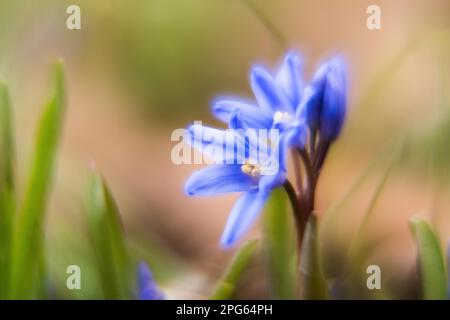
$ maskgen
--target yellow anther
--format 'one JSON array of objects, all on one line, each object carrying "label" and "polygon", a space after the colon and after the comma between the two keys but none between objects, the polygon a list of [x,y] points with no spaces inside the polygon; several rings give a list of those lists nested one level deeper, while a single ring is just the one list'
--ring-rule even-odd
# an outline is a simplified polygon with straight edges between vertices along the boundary
[{"label": "yellow anther", "polygon": [[275,122],[286,122],[291,120],[293,118],[286,112],[282,112],[279,111],[275,112],[275,113],[273,117],[274,121]]},{"label": "yellow anther", "polygon": [[257,165],[247,162],[241,166],[241,169],[244,173],[253,177],[257,177],[261,175],[261,168]]}]

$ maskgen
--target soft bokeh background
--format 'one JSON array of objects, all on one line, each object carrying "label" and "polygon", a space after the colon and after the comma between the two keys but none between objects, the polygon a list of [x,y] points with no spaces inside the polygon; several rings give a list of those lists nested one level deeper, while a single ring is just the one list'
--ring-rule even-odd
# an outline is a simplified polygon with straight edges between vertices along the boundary
[{"label": "soft bokeh background", "polygon": [[[137,0],[129,1],[1,0],[0,5],[0,74],[9,84],[14,106],[19,168],[24,168],[30,151],[35,125],[48,85],[48,67],[57,55],[64,58],[67,69],[69,102],[59,163],[47,226],[49,260],[55,274],[64,279],[66,264],[79,264],[82,268],[84,297],[95,297],[99,287],[90,271],[92,255],[90,251],[83,207],[87,173],[93,165],[105,176],[119,204],[126,232],[135,251],[151,265],[158,280],[172,297],[190,298],[205,297],[212,283],[221,273],[231,253],[220,250],[218,241],[235,195],[210,198],[189,198],[183,194],[183,183],[196,166],[176,166],[171,161],[171,132],[196,120],[218,124],[209,114],[210,101],[216,96],[230,93],[250,97],[247,72],[253,63],[260,62],[275,67],[287,49],[297,49],[304,55],[306,80],[321,60],[334,53],[340,53],[346,57],[349,67],[349,112],[343,135],[332,148],[320,181],[317,210],[322,220],[325,211],[348,191],[352,183],[389,143],[405,132],[425,130],[439,120],[450,83],[450,2],[446,0],[425,1],[305,0],[260,0],[249,3],[243,0]],[[430,174],[426,165],[403,165],[392,172],[372,213],[368,233],[375,244],[368,255],[368,261],[382,266],[384,281],[403,284],[415,266],[415,252],[407,221],[412,214],[424,215],[436,224],[443,247],[450,236],[450,222],[447,186]],[[331,264],[342,256],[363,216],[374,189],[385,167],[377,168],[358,189],[345,213],[322,232],[336,244],[329,253]],[[381,6],[382,30],[372,32],[366,28],[366,9],[371,3]],[[66,7],[75,3],[81,7],[82,30],[66,30]],[[257,276],[242,291],[242,297],[266,297],[266,289]],[[260,230],[256,227],[248,237],[260,237]],[[408,286],[401,285],[399,291],[408,291]]]}]

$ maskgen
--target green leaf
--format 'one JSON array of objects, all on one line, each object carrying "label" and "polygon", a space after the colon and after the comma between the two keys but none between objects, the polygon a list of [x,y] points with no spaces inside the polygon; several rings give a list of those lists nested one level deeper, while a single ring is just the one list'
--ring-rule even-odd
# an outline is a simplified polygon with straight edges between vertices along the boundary
[{"label": "green leaf", "polygon": [[30,298],[33,294],[38,274],[39,262],[43,253],[43,241],[44,235],[43,230],[47,203],[51,188],[58,144],[60,137],[65,106],[64,99],[64,88],[63,63],[59,61],[54,65],[52,79],[52,88],[50,97],[44,109],[37,131],[33,154],[24,197],[19,213],[19,218],[14,246],[13,283],[13,298]]},{"label": "green leaf", "polygon": [[90,178],[88,193],[88,215],[92,241],[97,261],[98,273],[105,298],[110,299],[129,299],[133,289],[133,282],[132,271],[119,212],[116,204],[110,191],[105,182],[100,175],[94,173]]},{"label": "green leaf", "polygon": [[14,227],[15,196],[14,179],[14,165],[15,161],[14,140],[11,105],[6,85],[0,83],[0,151],[1,155],[0,160],[0,299],[5,298],[10,288],[9,287],[11,276],[12,246]]},{"label": "green leaf", "polygon": [[420,271],[422,283],[422,293],[424,299],[446,299],[446,284],[447,286],[446,272],[443,255],[440,246],[438,238],[430,225],[424,220],[420,218],[412,218],[409,223],[412,232],[415,239],[418,251],[418,255],[420,266]]},{"label": "green leaf", "polygon": [[269,277],[269,287],[271,296],[276,299],[296,299],[296,294],[297,275],[296,268],[297,259],[296,240],[296,236],[294,227],[295,223],[293,218],[293,214],[288,207],[288,199],[283,189],[279,188],[272,192],[263,221],[264,225],[264,249],[267,262],[267,266]]},{"label": "green leaf", "polygon": [[327,290],[327,284],[323,274],[319,248],[319,239],[318,234],[317,219],[315,215],[311,214],[310,219],[309,217],[305,231],[304,238],[301,250],[300,265],[300,271],[302,287],[302,295],[304,299],[327,299],[328,295]]},{"label": "green leaf", "polygon": [[247,267],[248,267],[257,247],[257,240],[251,240],[244,244],[239,250],[233,258],[231,262],[223,276],[219,281],[210,299],[215,300],[224,300],[231,299],[234,295],[237,284],[238,283]]}]

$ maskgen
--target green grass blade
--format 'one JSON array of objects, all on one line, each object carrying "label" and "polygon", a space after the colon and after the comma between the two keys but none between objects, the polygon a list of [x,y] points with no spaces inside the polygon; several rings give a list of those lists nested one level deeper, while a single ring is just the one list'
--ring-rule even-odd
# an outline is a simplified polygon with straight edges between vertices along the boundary
[{"label": "green grass blade", "polygon": [[234,295],[237,284],[250,263],[253,256],[257,247],[257,240],[251,240],[244,244],[239,250],[233,258],[231,262],[223,276],[216,286],[214,291],[210,298],[210,299],[215,300],[224,300],[231,299]]},{"label": "green grass blade", "polygon": [[444,261],[443,254],[441,250],[438,238],[430,225],[424,220],[420,218],[412,218],[410,221],[410,227],[416,242],[420,266],[420,271],[422,283],[422,294],[424,299],[446,299],[446,287],[447,283],[445,266]]},{"label": "green grass blade", "polygon": [[447,299],[450,300],[450,241],[448,241],[447,244],[446,259],[447,265]]},{"label": "green grass blade", "polygon": [[249,9],[259,20],[262,24],[270,33],[280,46],[280,47],[285,48],[287,47],[287,41],[284,36],[282,32],[280,30],[264,12],[251,0],[243,0],[244,3]]},{"label": "green grass blade", "polygon": [[327,283],[323,274],[319,248],[319,241],[317,221],[316,215],[312,214],[309,219],[305,230],[304,239],[301,250],[300,265],[300,270],[302,289],[302,295],[304,299],[327,299],[328,295]]},{"label": "green grass blade", "polygon": [[1,185],[3,190],[4,186],[14,190],[14,171],[15,159],[14,140],[13,123],[11,106],[8,91],[6,85],[0,82],[0,146],[2,154],[0,161],[0,174],[2,178]]},{"label": "green grass blade", "polygon": [[14,191],[14,165],[15,161],[14,138],[12,119],[12,114],[9,96],[7,90],[6,85],[0,83],[0,151],[1,155],[0,160],[0,299],[6,298],[9,288],[11,273],[12,246],[14,227],[15,194]]},{"label": "green grass blade", "polygon": [[366,251],[368,243],[367,242],[366,235],[367,229],[371,220],[375,207],[378,201],[381,196],[383,190],[392,171],[400,156],[403,149],[403,142],[396,150],[395,149],[386,164],[386,167],[380,178],[378,183],[375,188],[372,196],[369,202],[367,209],[364,214],[363,219],[356,231],[352,241],[352,244],[349,250],[349,261],[350,265],[357,264],[363,261],[364,255]]},{"label": "green grass blade", "polygon": [[[390,157],[386,163],[380,178],[374,189],[366,210],[365,210],[362,221],[354,233],[347,255],[344,261],[344,274],[339,275],[340,279],[345,279],[344,285],[353,284],[346,288],[352,292],[361,292],[357,295],[367,295],[367,298],[374,299],[381,299],[386,298],[386,294],[385,290],[373,290],[367,291],[366,286],[362,286],[365,282],[367,276],[366,272],[367,264],[364,263],[374,248],[374,242],[369,236],[369,228],[376,205],[383,191],[389,177],[397,161],[400,154],[401,148],[398,148]],[[341,285],[343,289],[346,287]]]},{"label": "green grass blade", "polygon": [[[391,169],[395,162],[402,153],[405,139],[403,135],[392,140],[386,148],[375,157],[357,177],[352,183],[348,191],[333,204],[326,212],[320,226],[319,235],[321,239],[322,250],[327,253],[324,256],[324,271],[327,278],[335,277],[343,273],[348,263],[345,258],[339,257],[335,254],[336,239],[340,236],[336,231],[336,226],[340,221],[344,221],[349,218],[350,207],[353,202],[354,198],[358,196],[358,192],[366,186],[370,177],[374,175],[376,169],[383,170],[384,173],[379,184],[375,189],[374,197],[372,197],[367,210],[364,214],[362,225],[367,225],[369,218],[389,174]],[[356,234],[362,229],[360,226]]]},{"label": "green grass blade", "polygon": [[269,285],[271,297],[278,299],[296,299],[296,293],[297,276],[296,267],[297,260],[296,247],[296,239],[293,215],[288,207],[288,200],[284,190],[280,188],[273,191],[268,204],[267,210],[264,216],[264,249],[267,262],[267,266],[269,279]]},{"label": "green grass blade", "polygon": [[353,199],[353,197],[362,186],[368,179],[374,170],[385,157],[383,153],[381,156],[378,156],[374,159],[369,164],[363,171],[352,183],[349,189],[344,196],[339,199],[328,209],[324,216],[322,224],[321,232],[325,232],[329,230],[326,228],[332,228],[336,221],[342,218],[341,217],[347,204]]},{"label": "green grass blade", "polygon": [[347,204],[353,200],[353,197],[379,165],[387,162],[391,166],[393,160],[396,160],[402,153],[405,143],[404,135],[400,135],[399,137],[392,140],[385,149],[380,152],[378,156],[375,157],[357,177],[352,183],[348,191],[329,208],[326,213],[322,223],[323,227],[330,225],[331,227],[338,220],[342,218],[341,215]]},{"label": "green grass blade", "polygon": [[24,197],[19,213],[19,218],[15,240],[14,248],[13,282],[13,297],[18,298],[29,298],[34,292],[29,288],[35,285],[38,272],[38,266],[41,258],[44,234],[43,229],[47,202],[51,187],[58,144],[60,138],[65,107],[64,98],[64,87],[63,64],[59,60],[54,66],[52,80],[52,91],[44,110],[38,126],[33,154]]},{"label": "green grass blade", "polygon": [[450,299],[450,241],[448,241],[446,251],[446,258],[447,276],[447,299]]},{"label": "green grass blade", "polygon": [[399,71],[408,58],[412,55],[416,54],[417,50],[426,45],[429,40],[433,43],[442,43],[442,41],[448,41],[449,35],[447,30],[440,30],[434,29],[414,34],[389,60],[377,73],[375,77],[373,77],[367,89],[355,106],[359,112],[363,112],[367,114],[368,109],[374,109],[379,102],[377,98],[382,97],[382,94],[387,86],[389,85],[390,79],[393,79],[395,74]]},{"label": "green grass blade", "polygon": [[118,209],[110,191],[106,184],[100,175],[94,173],[91,177],[89,185],[88,206],[89,223],[93,245],[97,259],[97,267],[100,280],[105,298],[110,299],[129,299],[133,290],[133,279],[130,261],[126,246],[123,230]]}]

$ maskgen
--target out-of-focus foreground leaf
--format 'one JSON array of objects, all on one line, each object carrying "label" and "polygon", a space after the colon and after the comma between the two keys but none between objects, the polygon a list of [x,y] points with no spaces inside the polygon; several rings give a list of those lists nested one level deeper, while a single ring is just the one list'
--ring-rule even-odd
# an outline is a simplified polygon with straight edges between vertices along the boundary
[{"label": "out-of-focus foreground leaf", "polygon": [[319,241],[317,219],[315,215],[311,214],[306,226],[303,243],[302,245],[300,259],[300,273],[301,277],[302,295],[304,299],[327,299],[328,295],[327,284],[323,274],[320,254],[319,249]]},{"label": "out-of-focus foreground leaf", "polygon": [[447,246],[446,255],[447,279],[448,283],[447,286],[447,299],[450,299],[450,241],[448,241]]},{"label": "out-of-focus foreground leaf", "polygon": [[450,242],[449,240],[447,244],[446,257],[447,277],[447,299],[450,299]]},{"label": "out-of-focus foreground leaf", "polygon": [[425,220],[418,218],[412,218],[410,221],[410,227],[416,242],[418,251],[418,255],[420,266],[420,272],[422,283],[422,294],[424,299],[446,299],[446,286],[447,284],[444,260],[437,236],[429,224]]},{"label": "out-of-focus foreground leaf", "polygon": [[54,66],[53,70],[51,95],[46,105],[38,126],[31,164],[27,179],[25,194],[20,208],[14,244],[13,273],[13,284],[12,297],[17,298],[30,298],[36,288],[30,289],[36,283],[42,282],[37,276],[43,272],[39,269],[42,262],[44,236],[43,231],[47,201],[51,187],[56,156],[62,125],[65,106],[64,99],[64,79],[62,62],[58,61]]},{"label": "out-of-focus foreground leaf", "polygon": [[14,192],[14,164],[15,160],[14,141],[14,137],[12,121],[12,114],[9,96],[6,85],[0,83],[0,176],[0,299],[4,299],[7,295],[9,289],[12,254],[12,241],[14,226],[14,211],[15,207]]},{"label": "out-of-focus foreground leaf", "polygon": [[88,210],[90,230],[97,263],[98,273],[105,298],[110,299],[129,299],[133,290],[133,275],[119,212],[117,206],[109,189],[105,182],[99,174],[94,173],[90,178],[88,193]]},{"label": "out-of-focus foreground leaf", "polygon": [[241,278],[244,272],[248,266],[254,254],[257,247],[257,240],[251,240],[244,244],[239,250],[233,258],[224,274],[221,279],[218,283],[210,299],[215,300],[225,300],[230,299],[233,297],[237,284]]},{"label": "out-of-focus foreground leaf", "polygon": [[276,189],[271,195],[266,212],[264,216],[264,249],[266,257],[269,277],[269,289],[272,298],[279,299],[296,299],[297,279],[296,265],[297,259],[296,240],[293,215],[287,205],[288,200],[283,189]]}]

